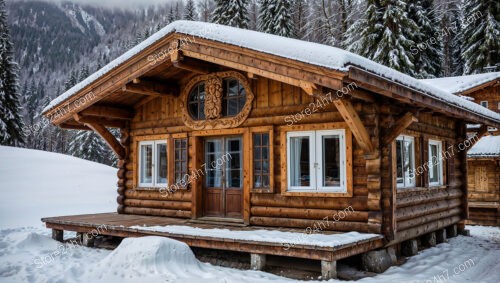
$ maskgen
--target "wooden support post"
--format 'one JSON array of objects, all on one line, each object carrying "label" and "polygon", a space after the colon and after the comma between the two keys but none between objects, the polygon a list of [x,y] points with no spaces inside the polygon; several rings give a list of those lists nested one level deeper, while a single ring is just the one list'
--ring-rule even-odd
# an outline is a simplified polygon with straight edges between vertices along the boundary
[{"label": "wooden support post", "polygon": [[396,121],[394,125],[383,138],[383,144],[387,144],[392,143],[392,141],[398,137],[403,131],[404,130],[413,123],[418,121],[418,119],[410,112],[408,112],[402,117]]},{"label": "wooden support post", "polygon": [[83,233],[82,236],[82,245],[86,247],[94,247],[95,238],[94,235],[87,233]]},{"label": "wooden support post", "polygon": [[436,238],[436,242],[437,244],[446,242],[446,230],[444,229],[440,229],[436,231],[435,232]]},{"label": "wooden support post", "polygon": [[436,238],[436,234],[433,232],[426,234],[422,236],[421,241],[422,239],[422,244],[429,247],[433,247],[436,246],[436,242],[437,242]]},{"label": "wooden support post", "polygon": [[360,147],[364,150],[365,154],[372,154],[374,150],[374,147],[371,141],[370,136],[367,130],[363,124],[359,116],[355,110],[352,104],[349,100],[344,98],[340,99],[334,99],[334,104],[346,123],[351,130],[354,136]]},{"label": "wooden support post", "polygon": [[447,238],[457,237],[455,236],[457,236],[457,226],[455,224],[448,226],[446,229],[446,234]]},{"label": "wooden support post", "polygon": [[64,238],[64,232],[63,230],[53,229],[52,230],[52,239],[57,240],[55,241],[63,242]]},{"label": "wooden support post", "polygon": [[410,240],[408,240],[401,243],[401,254],[405,256],[412,256],[417,254],[418,252],[418,244],[416,240],[414,239]]},{"label": "wooden support post", "polygon": [[266,264],[266,255],[264,254],[255,254],[251,253],[250,255],[251,259],[251,269],[254,270],[263,270]]},{"label": "wooden support post", "polygon": [[321,260],[321,265],[322,279],[325,280],[333,279],[337,278],[337,268],[336,261],[327,261],[323,260],[322,262]]},{"label": "wooden support post", "polygon": [[457,233],[464,236],[470,236],[470,230],[466,229],[465,228],[465,221],[462,221],[457,224]]}]

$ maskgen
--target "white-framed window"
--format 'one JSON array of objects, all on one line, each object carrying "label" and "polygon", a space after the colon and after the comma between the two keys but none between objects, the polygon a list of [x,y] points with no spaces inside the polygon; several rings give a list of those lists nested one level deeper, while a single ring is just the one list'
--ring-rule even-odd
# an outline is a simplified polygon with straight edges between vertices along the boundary
[{"label": "white-framed window", "polygon": [[500,102],[498,102],[497,109],[500,110]]},{"label": "white-framed window", "polygon": [[163,140],[159,140],[155,141],[145,141],[139,142],[139,187],[166,187],[168,182],[167,179],[168,170],[167,151],[167,142]]},{"label": "white-framed window", "polygon": [[442,147],[442,142],[434,140],[429,140],[428,156],[428,166],[429,186],[438,186],[443,184],[443,170]]},{"label": "white-framed window", "polygon": [[397,188],[414,187],[415,185],[415,146],[414,137],[402,135],[396,138],[396,160],[397,182]]},{"label": "white-framed window", "polygon": [[319,131],[311,131],[287,132],[287,168],[288,190],[296,192],[299,191],[338,192],[346,192],[346,157],[345,130],[323,130]]},{"label": "white-framed window", "polygon": [[481,100],[480,105],[486,108],[488,108],[488,101],[482,101]]}]

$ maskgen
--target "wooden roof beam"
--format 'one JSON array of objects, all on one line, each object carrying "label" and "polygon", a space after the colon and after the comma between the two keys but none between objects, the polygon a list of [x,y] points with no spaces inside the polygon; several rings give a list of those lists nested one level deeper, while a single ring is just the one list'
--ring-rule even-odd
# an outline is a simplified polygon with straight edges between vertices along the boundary
[{"label": "wooden roof beam", "polygon": [[123,107],[118,107],[104,106],[94,105],[78,113],[83,116],[92,116],[109,118],[114,119],[118,119],[129,120],[134,117],[134,111],[130,109]]},{"label": "wooden roof beam", "polygon": [[131,93],[150,96],[165,96],[172,95],[176,96],[180,93],[178,85],[167,84],[154,81],[145,80],[141,80],[131,83],[127,84],[122,87],[122,91],[126,92]]},{"label": "wooden roof beam", "polygon": [[[238,61],[230,60],[223,58],[225,53],[218,54],[218,57],[192,50],[188,50],[188,48],[196,48],[191,44],[183,47],[182,54],[183,56],[193,58],[204,61],[234,69],[253,74],[253,76],[258,76],[270,79],[291,85],[299,87],[303,89],[306,88],[304,91],[311,93],[310,89],[314,89],[317,84],[301,79],[279,73],[277,71],[273,71],[258,67],[259,63],[264,61],[258,58],[251,58],[251,65],[244,64],[243,57]],[[334,78],[332,79],[328,78],[322,86],[328,87],[334,89],[341,89],[343,85],[341,79]],[[275,69],[281,69],[283,66],[277,64],[273,64]],[[205,48],[208,52],[210,48]]]},{"label": "wooden roof beam", "polygon": [[213,71],[207,64],[202,61],[199,61],[199,62],[185,58],[182,53],[183,52],[178,49],[176,49],[170,53],[170,57],[173,65],[177,68],[193,72],[199,74],[207,74]]},{"label": "wooden roof beam", "polygon": [[70,130],[87,130],[85,131],[93,130],[88,127],[84,125],[78,124],[65,123],[61,123],[59,126],[60,128]]},{"label": "wooden roof beam", "polygon": [[120,160],[125,158],[125,149],[115,137],[111,133],[104,125],[96,123],[90,122],[83,122],[81,116],[75,113],[74,117],[78,122],[82,122],[83,124],[91,129],[104,139],[104,140],[117,156]]},{"label": "wooden roof beam", "polygon": [[370,136],[366,128],[363,124],[359,116],[355,110],[351,102],[344,98],[342,99],[336,99],[333,101],[335,106],[352,132],[357,142],[367,155],[374,153],[375,149],[371,141]]},{"label": "wooden roof beam", "polygon": [[418,122],[418,118],[414,116],[412,112],[408,112],[395,122],[394,126],[389,129],[388,133],[384,136],[382,140],[383,144],[390,144],[395,139],[409,126],[414,122]]},{"label": "wooden roof beam", "polygon": [[126,121],[122,120],[114,119],[108,119],[103,117],[87,116],[83,116],[79,114],[75,114],[74,116],[79,118],[74,118],[77,119],[78,122],[83,124],[92,123],[104,125],[105,127],[116,128],[124,128],[126,125]]}]

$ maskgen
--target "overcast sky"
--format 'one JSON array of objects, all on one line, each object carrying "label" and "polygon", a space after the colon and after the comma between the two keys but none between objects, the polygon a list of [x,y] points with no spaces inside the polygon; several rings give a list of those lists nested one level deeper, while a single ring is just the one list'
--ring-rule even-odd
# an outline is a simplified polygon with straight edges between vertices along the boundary
[{"label": "overcast sky", "polygon": [[[127,8],[141,8],[149,6],[152,4],[162,4],[164,3],[175,2],[175,0],[69,0],[65,0],[64,2],[73,2],[81,4],[97,5],[106,7]],[[44,1],[59,3],[64,0],[41,0]],[[6,0],[9,1],[27,1],[25,0]]]}]

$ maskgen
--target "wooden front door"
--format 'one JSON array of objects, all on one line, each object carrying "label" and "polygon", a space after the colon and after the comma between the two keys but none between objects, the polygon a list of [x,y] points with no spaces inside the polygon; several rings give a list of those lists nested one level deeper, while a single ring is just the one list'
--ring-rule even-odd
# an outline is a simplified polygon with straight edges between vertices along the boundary
[{"label": "wooden front door", "polygon": [[238,218],[242,218],[242,206],[243,202],[242,191],[243,182],[242,159],[242,150],[243,146],[241,137],[225,137],[221,138],[211,138],[205,140],[205,161],[206,171],[204,191],[204,216],[217,217]]}]

